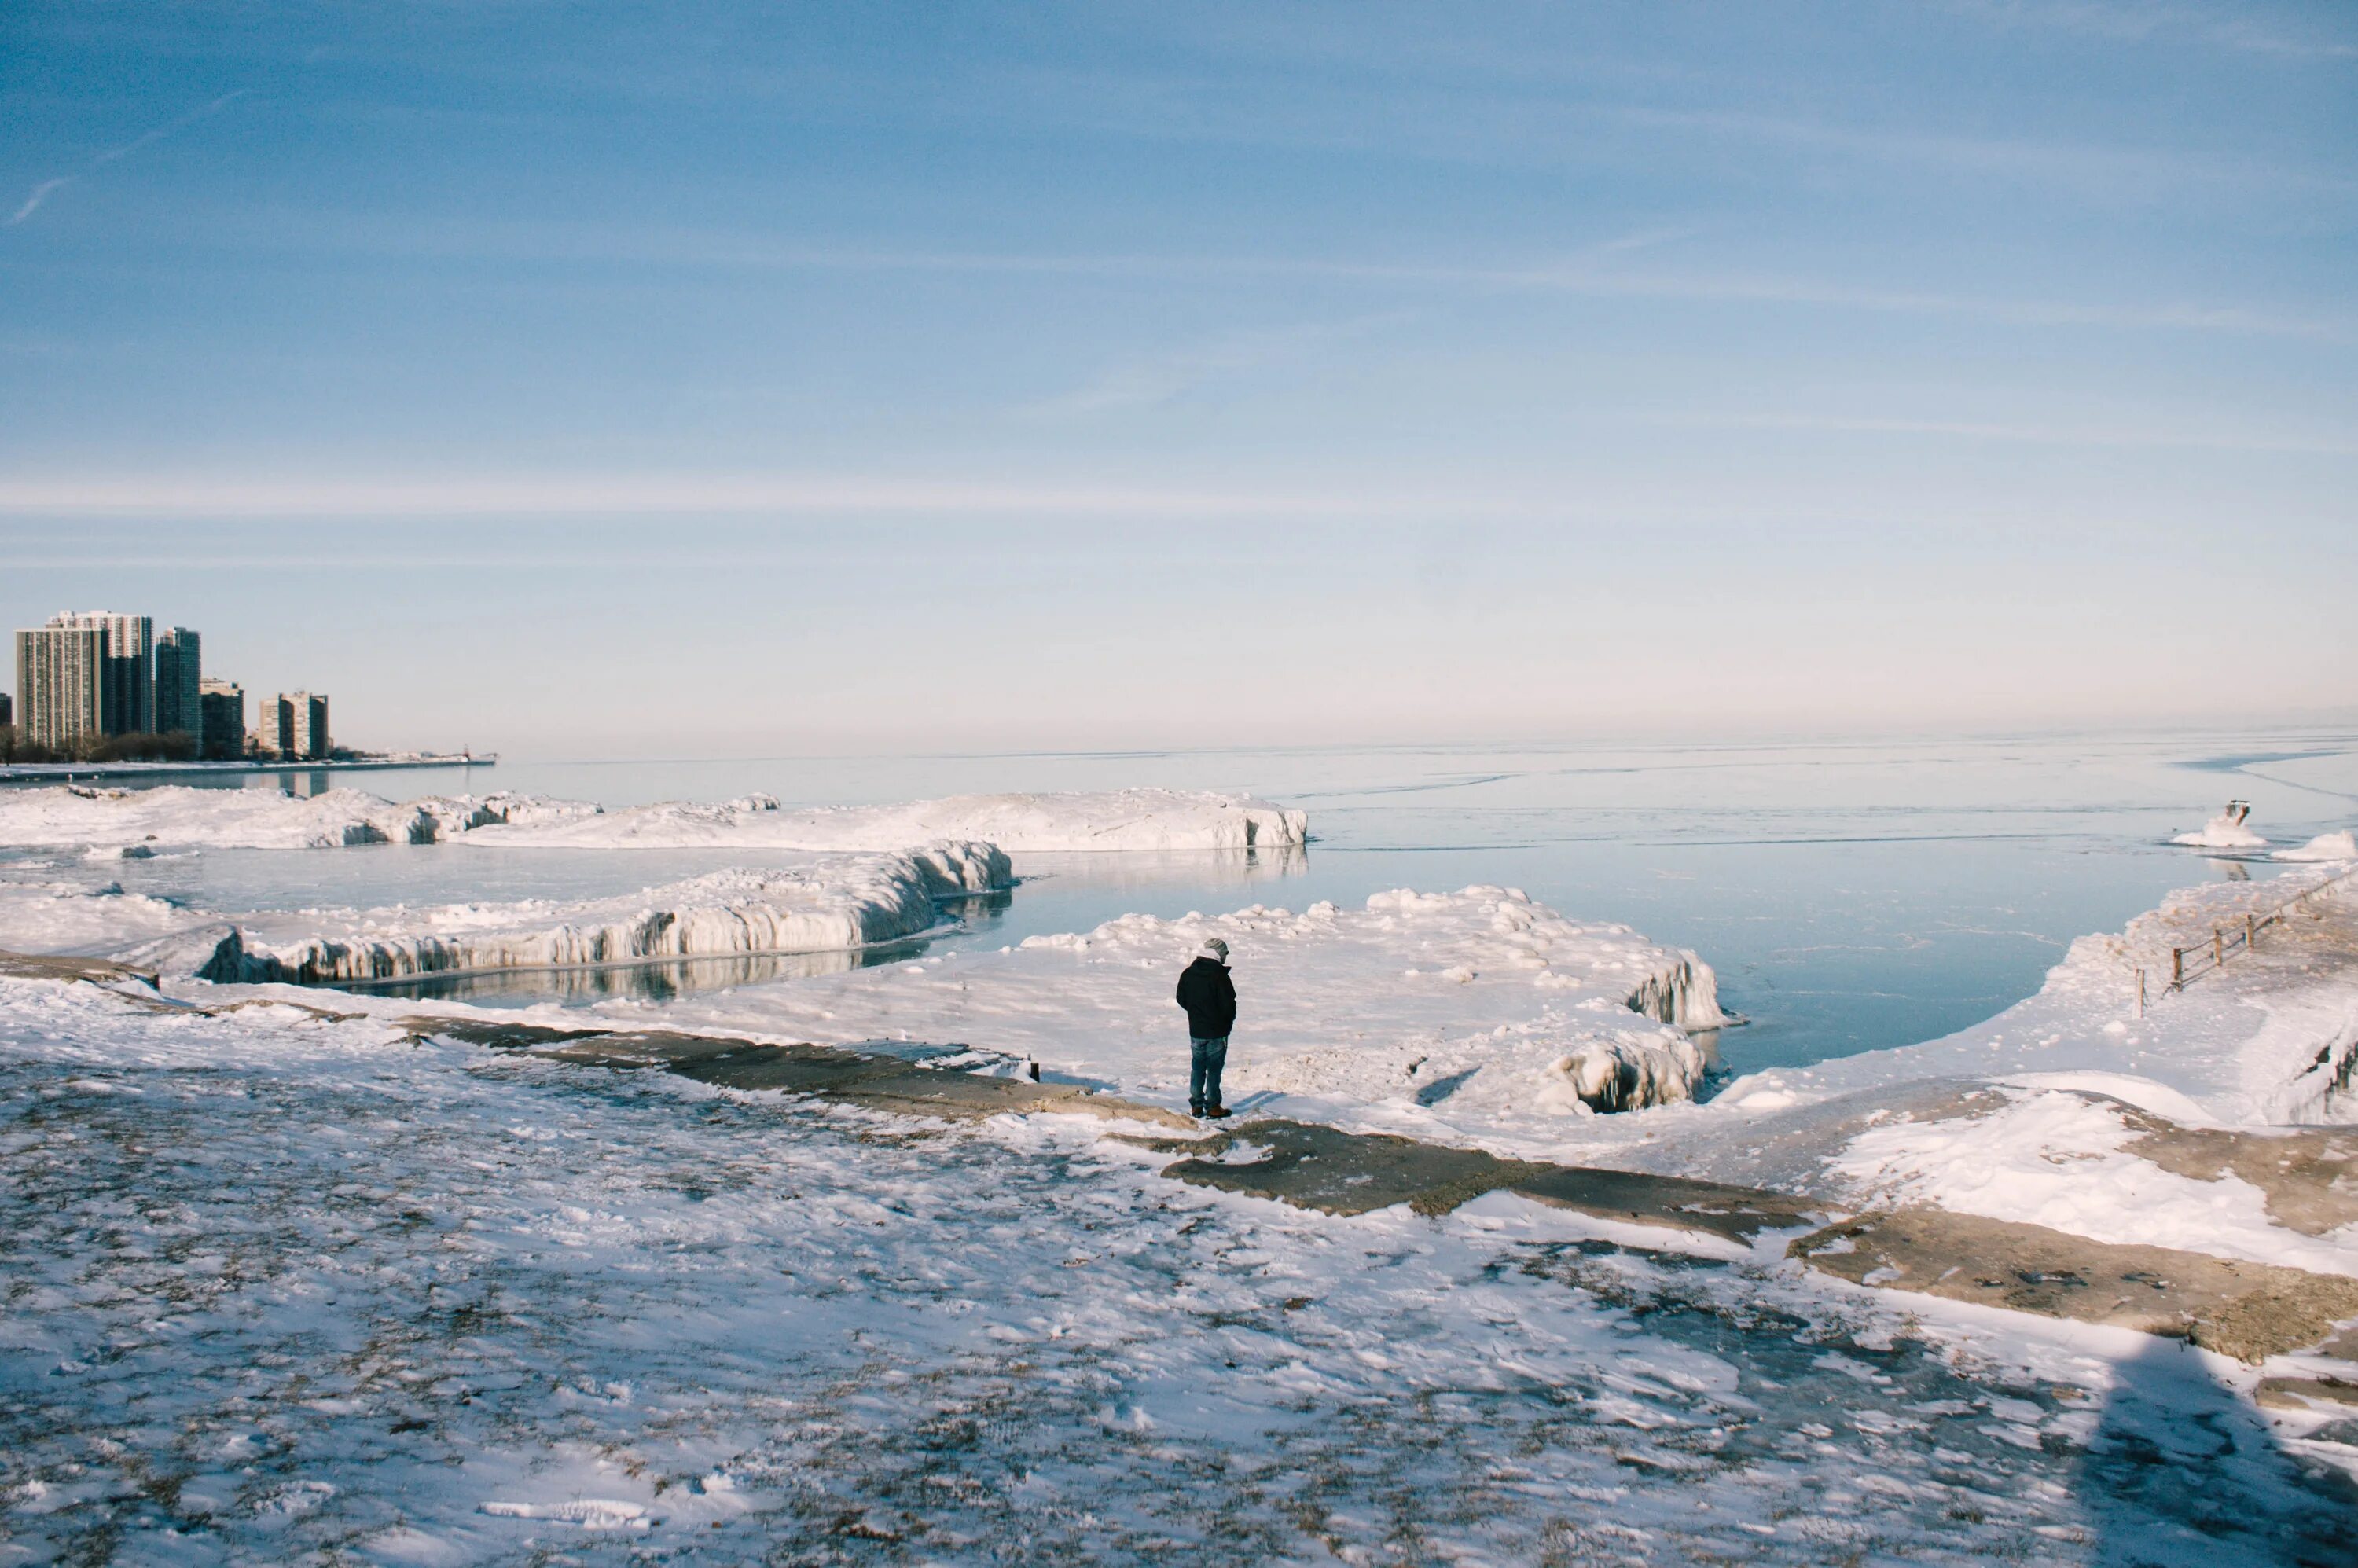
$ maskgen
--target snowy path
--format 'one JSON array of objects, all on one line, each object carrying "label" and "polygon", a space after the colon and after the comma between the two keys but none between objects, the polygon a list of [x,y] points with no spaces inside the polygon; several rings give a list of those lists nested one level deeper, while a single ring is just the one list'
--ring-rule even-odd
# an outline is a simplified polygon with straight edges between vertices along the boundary
[{"label": "snowy path", "polygon": [[399,1044],[381,1022],[330,1023],[271,1007],[215,1018],[139,1012],[92,987],[0,979],[0,1560],[191,1563],[339,1554],[362,1561],[930,1561],[1791,1562],[2331,1561],[2351,1519],[2348,1490],[2307,1479],[2190,1352],[2129,1334],[1917,1325],[1886,1302],[1820,1291],[1779,1267],[1628,1251],[1498,1195],[1438,1220],[1394,1211],[1340,1220],[1161,1181],[1152,1157],[1066,1118],[1001,1120],[965,1132],[459,1045]]}]

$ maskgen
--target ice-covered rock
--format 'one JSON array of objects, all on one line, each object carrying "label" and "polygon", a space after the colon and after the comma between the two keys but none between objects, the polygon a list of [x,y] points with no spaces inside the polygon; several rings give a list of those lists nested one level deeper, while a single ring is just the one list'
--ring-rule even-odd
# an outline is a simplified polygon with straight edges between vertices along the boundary
[{"label": "ice-covered rock", "polygon": [[2316,836],[2301,846],[2277,850],[2271,858],[2277,860],[2294,862],[2340,861],[2358,860],[2358,834],[2349,828]]},{"label": "ice-covered rock", "polygon": [[822,850],[889,849],[940,838],[984,839],[1011,852],[1233,850],[1297,847],[1306,838],[1306,814],[1246,796],[1157,789],[1135,789],[1101,793],[979,795],[882,806],[785,808],[773,795],[751,795],[719,804],[664,803],[556,822],[512,821],[472,836],[483,844],[629,848],[719,847]]},{"label": "ice-covered rock", "polygon": [[1599,1112],[1615,1112],[1692,1100],[1705,1074],[1706,1063],[1699,1047],[1682,1034],[1648,1039],[1623,1037],[1591,1043],[1558,1064],[1584,1104]]},{"label": "ice-covered rock", "polygon": [[915,935],[941,924],[935,900],[1005,885],[1007,859],[988,844],[943,841],[901,854],[825,857],[794,869],[733,868],[615,898],[573,903],[542,901],[364,912],[324,919],[316,914],[251,917],[164,940],[129,954],[160,968],[222,983],[309,983],[394,979],[431,975],[772,953],[803,953],[858,948]]},{"label": "ice-covered rock", "polygon": [[2200,831],[2178,835],[2169,841],[2174,845],[2215,849],[2255,849],[2266,848],[2269,841],[2246,826],[2250,809],[2247,803],[2234,800],[2218,815],[2210,819]]}]

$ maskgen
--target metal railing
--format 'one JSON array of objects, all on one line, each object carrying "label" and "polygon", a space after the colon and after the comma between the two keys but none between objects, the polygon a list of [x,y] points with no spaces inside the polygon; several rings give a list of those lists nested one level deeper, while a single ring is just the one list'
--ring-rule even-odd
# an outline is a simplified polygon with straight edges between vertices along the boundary
[{"label": "metal railing", "polygon": [[[2316,883],[2266,909],[2246,911],[2240,924],[2213,924],[2209,943],[2169,946],[2169,975],[2162,994],[2181,991],[2195,979],[2220,970],[2232,954],[2253,950],[2262,931],[2287,920],[2295,910],[2358,876],[2358,866]],[[2148,979],[2147,968],[2136,967],[2137,1016],[2143,1017],[2147,1003]]]}]

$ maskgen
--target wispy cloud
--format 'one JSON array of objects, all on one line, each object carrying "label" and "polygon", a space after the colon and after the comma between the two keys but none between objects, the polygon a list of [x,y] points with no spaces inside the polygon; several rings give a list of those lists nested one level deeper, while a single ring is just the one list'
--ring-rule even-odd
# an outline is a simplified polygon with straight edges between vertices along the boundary
[{"label": "wispy cloud", "polygon": [[192,111],[148,131],[122,145],[98,152],[76,173],[51,178],[37,183],[23,204],[0,226],[16,226],[34,215],[54,193],[105,167],[130,157],[213,115],[236,100],[246,95],[248,90],[239,89],[216,98]]},{"label": "wispy cloud", "polygon": [[1405,319],[1405,313],[1390,312],[1342,321],[1306,323],[1285,327],[1225,333],[1186,348],[1115,366],[1071,392],[1027,405],[1022,412],[1036,416],[1077,416],[1163,405],[1219,381],[1299,362],[1312,356],[1325,346]]},{"label": "wispy cloud", "polygon": [[886,271],[1152,280],[1307,281],[1405,289],[1524,292],[1606,298],[1648,298],[1694,303],[1750,303],[1986,321],[1997,324],[2220,333],[2341,342],[2358,341],[2358,318],[2308,314],[2198,300],[2109,303],[1885,287],[1863,282],[1745,270],[1713,270],[1658,260],[1641,269],[1622,263],[1630,253],[1660,246],[1700,231],[1668,227],[1620,236],[1544,259],[1516,263],[1402,262],[1340,258],[1129,253],[1037,253],[882,248],[769,239],[709,230],[480,223],[433,232],[358,213],[336,217],[280,211],[266,214],[270,243],[283,245],[293,233],[327,247],[387,254],[577,265],[603,263],[724,272]]},{"label": "wispy cloud", "polygon": [[34,186],[27,199],[6,222],[9,227],[21,222],[28,218],[55,192],[71,183],[76,177],[67,176],[46,179]]},{"label": "wispy cloud", "polygon": [[2358,438],[2264,431],[2154,427],[2101,427],[2018,422],[1996,422],[1832,413],[1757,413],[1671,416],[1660,422],[1684,427],[1909,437],[2082,448],[2154,449],[2331,456],[2358,456]]},{"label": "wispy cloud", "polygon": [[1179,485],[953,478],[932,480],[801,474],[565,474],[397,478],[359,477],[230,479],[207,476],[0,479],[0,514],[222,518],[632,515],[661,514],[1029,519],[1197,519],[1345,520],[1430,515],[1435,508],[1503,517],[1530,514],[1513,501],[1316,490],[1224,490]]},{"label": "wispy cloud", "polygon": [[[2123,5],[2093,3],[2089,0],[1945,0],[1948,10],[2004,26],[2038,27],[2126,41],[2182,41],[2240,51],[2299,59],[2358,59],[2358,41],[2288,32],[2249,16],[2223,15],[2215,10],[2165,4]],[[2331,7],[2320,14],[2337,14]]]}]

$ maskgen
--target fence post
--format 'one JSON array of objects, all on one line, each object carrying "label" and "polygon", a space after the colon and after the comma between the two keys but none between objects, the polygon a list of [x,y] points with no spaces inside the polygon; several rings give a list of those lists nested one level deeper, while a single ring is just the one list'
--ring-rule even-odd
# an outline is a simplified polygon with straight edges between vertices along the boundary
[{"label": "fence post", "polygon": [[2223,965],[2223,945],[2221,928],[2214,925],[2213,940],[2214,968]]},{"label": "fence post", "polygon": [[2183,949],[2174,946],[2171,949],[2172,990],[2182,989],[2183,981]]},{"label": "fence post", "polygon": [[2146,991],[2146,970],[2140,966],[2136,971],[2136,1016],[2141,1019],[2145,1016],[2147,1000]]},{"label": "fence post", "polygon": [[2255,914],[2247,910],[2246,918],[2246,950],[2249,951],[2254,946],[2255,939],[2256,925]]}]

